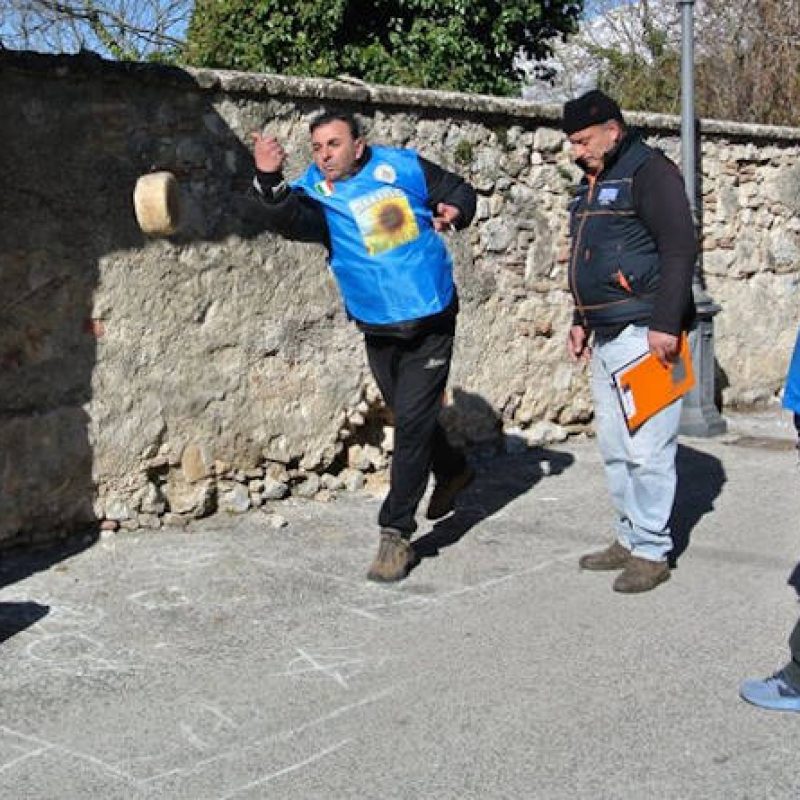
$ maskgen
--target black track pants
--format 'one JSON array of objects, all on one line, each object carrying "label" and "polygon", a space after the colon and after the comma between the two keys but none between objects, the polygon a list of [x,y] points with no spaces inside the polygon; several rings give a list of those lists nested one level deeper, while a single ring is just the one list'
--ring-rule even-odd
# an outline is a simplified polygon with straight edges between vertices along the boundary
[{"label": "black track pants", "polygon": [[368,362],[384,399],[395,415],[395,437],[390,479],[390,490],[380,510],[378,521],[381,528],[393,528],[408,537],[416,530],[415,513],[426,488],[431,469],[439,480],[462,472],[466,464],[464,456],[450,445],[438,419],[450,367],[454,337],[452,332],[429,332],[409,340],[397,338],[365,335]]},{"label": "black track pants", "polygon": [[790,636],[790,642],[791,660],[785,668],[786,675],[793,686],[800,688],[800,619],[796,625]]}]

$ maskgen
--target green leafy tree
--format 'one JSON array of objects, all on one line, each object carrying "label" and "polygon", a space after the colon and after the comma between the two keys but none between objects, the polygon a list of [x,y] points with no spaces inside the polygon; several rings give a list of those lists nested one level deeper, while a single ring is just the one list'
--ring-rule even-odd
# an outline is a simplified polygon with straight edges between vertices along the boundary
[{"label": "green leafy tree", "polygon": [[185,59],[188,64],[293,75],[335,77],[344,74],[369,82],[508,95],[518,93],[523,75],[518,66],[518,55],[540,60],[550,53],[553,37],[563,37],[575,30],[584,0],[511,0],[505,2],[458,0],[329,0],[325,3],[299,0],[197,0],[188,32]]}]

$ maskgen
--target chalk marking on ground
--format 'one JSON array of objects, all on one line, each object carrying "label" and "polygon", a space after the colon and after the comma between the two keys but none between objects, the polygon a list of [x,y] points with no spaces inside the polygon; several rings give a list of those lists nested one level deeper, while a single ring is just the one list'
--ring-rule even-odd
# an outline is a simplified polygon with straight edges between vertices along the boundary
[{"label": "chalk marking on ground", "polygon": [[219,800],[228,800],[249,790],[258,786],[261,786],[277,778],[290,773],[307,766],[342,748],[349,743],[352,739],[346,739],[316,753],[301,761],[289,766],[237,788],[227,794],[223,795]]},{"label": "chalk marking on ground", "polygon": [[[165,610],[184,607],[190,604],[190,600],[179,586],[172,586],[168,587],[156,587],[135,592],[127,596],[127,600],[136,604],[148,610]],[[169,597],[174,597],[175,599],[164,599],[146,600],[147,596],[160,593]]]},{"label": "chalk marking on ground", "polygon": [[221,760],[228,760],[249,751],[256,751],[260,752],[269,744],[275,742],[284,742],[311,728],[321,725],[359,708],[378,701],[395,691],[393,686],[380,692],[370,695],[360,700],[337,708],[326,714],[295,727],[264,738],[248,745],[234,748],[199,761],[188,767],[179,767],[156,774],[149,777],[140,779],[139,783],[144,784],[152,783],[173,776],[187,777],[196,772]]},{"label": "chalk marking on ground", "polygon": [[273,561],[254,556],[251,560],[267,567],[283,570],[299,572],[323,579],[340,583],[352,588],[365,591],[402,594],[400,590],[392,587],[365,580],[358,580],[335,574],[312,569],[305,566]]},{"label": "chalk marking on ground", "polygon": [[[222,713],[219,709],[208,703],[199,703],[194,706],[194,725],[184,722],[180,723],[179,727],[185,739],[199,750],[206,752],[214,746],[220,732],[226,729],[237,730],[238,726],[231,718]],[[212,740],[211,742],[205,741],[196,730],[199,724],[206,736]]]},{"label": "chalk marking on ground", "polygon": [[[213,705],[206,702],[198,703],[198,707],[207,711],[214,715],[219,720],[230,728],[237,729],[238,725],[235,721]],[[223,726],[218,726],[215,730],[220,730],[218,729]]]},{"label": "chalk marking on ground", "polygon": [[53,748],[47,747],[42,747],[35,750],[29,751],[6,763],[0,766],[0,773],[10,769],[20,763],[28,759],[36,757]]},{"label": "chalk marking on ground", "polygon": [[41,752],[52,750],[60,754],[75,758],[101,768],[110,774],[134,785],[139,784],[133,776],[106,762],[96,757],[40,738],[35,736],[21,733],[6,726],[0,726],[0,731],[19,738],[24,741],[33,743],[41,746]]},{"label": "chalk marking on ground", "polygon": [[46,598],[39,598],[40,602],[50,607],[50,611],[36,626],[45,632],[49,632],[54,627],[56,631],[64,629],[94,627],[100,623],[107,615],[102,609],[92,606],[87,606],[83,609]]},{"label": "chalk marking on ground", "polygon": [[[296,649],[301,656],[290,661],[288,667],[285,671],[269,673],[264,677],[297,677],[305,674],[320,673],[332,679],[344,688],[349,689],[348,680],[361,673],[368,664],[372,663],[375,667],[379,667],[389,660],[387,656],[374,659],[366,657],[347,657],[334,651],[350,651],[355,648],[349,647],[333,648],[329,651],[313,655],[298,647]],[[360,667],[360,669],[345,672],[341,670],[348,667]],[[309,666],[295,666],[299,664],[306,664]]]},{"label": "chalk marking on ground", "polygon": [[[102,643],[83,633],[58,633],[44,635],[31,642],[25,647],[23,652],[29,659],[48,665],[53,669],[69,674],[76,674],[75,668],[80,667],[102,671],[122,672],[134,669],[133,665],[128,665],[96,655],[106,648]],[[74,644],[78,642],[84,648],[82,652],[65,653],[58,653],[58,643]],[[39,655],[36,651],[55,642],[56,646],[52,654]]]},{"label": "chalk marking on ground", "polygon": [[[348,688],[348,683],[337,667],[345,666],[349,664],[360,663],[362,660],[347,660],[333,663],[329,666],[325,666],[314,658],[314,657],[301,648],[295,648],[300,655],[300,659],[294,659],[289,665],[291,670],[292,664],[298,661],[305,661],[311,665],[311,671],[319,671],[332,679],[337,683],[344,688]],[[307,670],[300,669],[295,674],[299,674]]]},{"label": "chalk marking on ground", "polygon": [[157,561],[153,566],[164,569],[171,570],[184,570],[187,568],[202,568],[218,562],[220,555],[220,551],[213,551],[207,550],[199,552],[195,551],[191,552],[185,551],[160,551],[157,555]]},{"label": "chalk marking on ground", "polygon": [[403,605],[415,604],[422,605],[439,603],[457,597],[482,591],[516,579],[523,578],[542,571],[550,567],[571,560],[576,559],[584,552],[582,550],[542,562],[527,569],[484,581],[473,585],[447,591],[422,598],[417,595],[386,603],[367,606],[364,610],[368,612],[396,607]]},{"label": "chalk marking on ground", "polygon": [[180,723],[179,727],[185,739],[196,748],[202,751],[206,751],[209,749],[210,745],[201,739],[194,731],[191,726],[186,723]]},{"label": "chalk marking on ground", "polygon": [[342,608],[357,615],[361,616],[374,621],[380,621],[380,616],[372,613],[364,609],[356,607],[340,604]]}]

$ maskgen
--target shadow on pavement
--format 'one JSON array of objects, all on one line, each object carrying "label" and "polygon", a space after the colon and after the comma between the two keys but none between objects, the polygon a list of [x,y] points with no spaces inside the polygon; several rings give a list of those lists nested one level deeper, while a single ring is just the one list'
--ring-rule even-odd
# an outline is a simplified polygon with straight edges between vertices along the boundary
[{"label": "shadow on pavement", "polygon": [[798,562],[791,573],[787,582],[789,585],[793,587],[799,599],[800,599],[800,562]]},{"label": "shadow on pavement", "polygon": [[[525,493],[544,476],[560,474],[575,461],[572,455],[543,448],[535,448],[522,452],[515,452],[496,456],[473,465],[476,472],[476,479],[457,497],[455,509],[452,515],[436,523],[431,531],[413,542],[413,548],[420,559],[437,556],[441,548],[455,544],[473,527],[494,514],[516,498]],[[518,451],[525,445],[513,437],[507,437],[507,450]]]},{"label": "shadow on pavement", "polygon": [[678,479],[675,503],[670,522],[674,547],[669,559],[671,567],[675,567],[677,560],[690,544],[691,532],[702,517],[713,509],[715,499],[719,496],[727,478],[721,462],[718,458],[684,445],[679,445],[676,460]]},{"label": "shadow on pavement", "polygon": [[[74,535],[64,541],[35,550],[26,549],[24,545],[6,551],[0,554],[0,589],[20,581],[34,574],[48,569],[54,565],[88,549],[94,545],[99,539],[99,531],[94,528]],[[2,625],[5,617],[0,617],[0,625]]]},{"label": "shadow on pavement", "polygon": [[21,602],[0,602],[0,643],[3,642],[37,622],[49,613],[50,607],[31,601]]}]

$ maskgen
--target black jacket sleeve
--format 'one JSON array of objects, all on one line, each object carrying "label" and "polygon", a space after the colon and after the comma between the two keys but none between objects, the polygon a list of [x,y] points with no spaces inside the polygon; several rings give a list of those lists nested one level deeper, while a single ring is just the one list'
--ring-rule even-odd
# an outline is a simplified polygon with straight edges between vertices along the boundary
[{"label": "black jacket sleeve", "polygon": [[[329,233],[323,210],[320,205],[299,192],[294,191],[286,184],[281,173],[267,173],[256,171],[254,186],[262,201],[268,229],[288,239],[305,242],[318,242],[330,249]],[[429,194],[429,205],[433,211],[442,202],[458,207],[460,213],[455,222],[456,229],[462,229],[468,226],[474,217],[476,205],[476,196],[474,188],[456,174],[448,171],[434,163],[419,157]]]},{"label": "black jacket sleeve", "polygon": [[454,224],[456,229],[461,230],[470,224],[475,214],[476,206],[476,193],[473,187],[457,174],[446,170],[438,165],[420,156],[419,159],[427,185],[429,196],[429,206],[434,212],[438,203],[444,203],[458,207],[460,214]]},{"label": "black jacket sleeve", "polygon": [[695,228],[682,177],[676,165],[661,153],[656,153],[635,173],[633,185],[633,199],[636,212],[654,238],[660,259],[660,283],[649,327],[653,330],[678,335],[685,329],[693,314],[692,281],[697,255]]},{"label": "black jacket sleeve", "polygon": [[266,219],[266,225],[269,230],[291,240],[305,242],[319,243],[330,249],[329,231],[321,206],[307,198],[303,193],[292,190],[285,182],[282,173],[267,173],[256,171],[254,186],[263,203],[263,209]]}]

